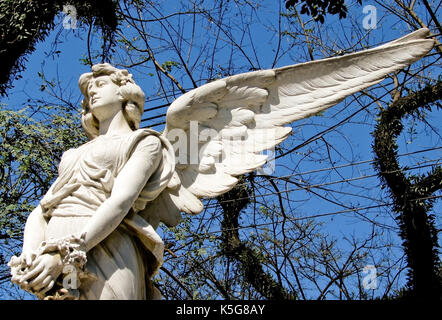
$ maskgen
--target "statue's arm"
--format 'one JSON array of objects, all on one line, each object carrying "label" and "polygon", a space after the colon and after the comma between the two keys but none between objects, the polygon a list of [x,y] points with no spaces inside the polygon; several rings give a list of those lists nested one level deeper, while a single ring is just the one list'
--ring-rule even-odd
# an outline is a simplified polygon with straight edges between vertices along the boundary
[{"label": "statue's arm", "polygon": [[[35,251],[46,238],[46,233],[48,222],[47,218],[43,214],[43,210],[40,203],[31,213],[28,217],[25,226],[22,252],[30,252]],[[51,186],[47,192],[47,194],[50,194],[55,184],[55,182]],[[70,150],[63,153],[62,158],[67,154]]]},{"label": "statue's arm", "polygon": [[117,228],[127,214],[150,177],[156,171],[161,159],[161,142],[157,136],[148,136],[139,142],[128,161],[115,179],[113,188],[110,196],[98,209],[88,222],[82,232],[86,234],[85,240],[86,250],[88,251],[107,237],[113,231]]},{"label": "statue's arm", "polygon": [[45,235],[47,227],[47,222],[43,215],[41,206],[39,204],[31,213],[27,219],[24,232],[23,247],[22,251],[25,255],[34,251],[38,248],[41,242],[45,240]]}]

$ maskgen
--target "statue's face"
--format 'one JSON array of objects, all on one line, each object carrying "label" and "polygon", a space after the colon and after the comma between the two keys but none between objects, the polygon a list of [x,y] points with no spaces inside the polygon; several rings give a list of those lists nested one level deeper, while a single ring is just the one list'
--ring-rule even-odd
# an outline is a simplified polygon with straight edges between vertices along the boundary
[{"label": "statue's face", "polygon": [[118,93],[119,86],[113,82],[109,76],[104,75],[91,79],[89,83],[88,89],[88,93],[89,105],[93,114],[100,109],[107,108],[111,108],[114,106],[119,106],[121,110],[122,102],[121,97]]}]

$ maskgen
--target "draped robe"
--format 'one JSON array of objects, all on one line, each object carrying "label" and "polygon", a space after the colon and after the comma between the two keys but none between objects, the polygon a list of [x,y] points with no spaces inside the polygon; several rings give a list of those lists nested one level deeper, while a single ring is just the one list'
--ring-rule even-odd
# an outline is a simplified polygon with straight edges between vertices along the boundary
[{"label": "draped robe", "polygon": [[163,242],[147,218],[137,214],[159,195],[167,185],[173,174],[175,162],[173,149],[168,140],[164,138],[156,131],[147,129],[140,129],[131,133],[122,135],[101,135],[79,147],[65,151],[59,165],[59,176],[40,203],[44,215],[48,222],[45,238],[59,239],[72,234],[80,234],[85,225],[104,201],[110,197],[115,179],[126,164],[136,147],[148,152],[150,164],[155,167],[148,181],[122,223],[105,239],[88,252],[85,270],[93,275],[95,279],[79,285],[80,299],[153,299],[162,297],[150,281],[151,277],[156,274],[163,261]]}]

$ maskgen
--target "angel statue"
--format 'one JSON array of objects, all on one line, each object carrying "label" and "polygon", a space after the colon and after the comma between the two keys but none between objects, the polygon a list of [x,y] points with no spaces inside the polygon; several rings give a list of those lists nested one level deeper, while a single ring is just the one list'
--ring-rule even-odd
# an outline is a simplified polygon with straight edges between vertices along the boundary
[{"label": "angel statue", "polygon": [[266,163],[266,156],[261,153],[284,141],[292,129],[283,125],[311,116],[336,104],[348,96],[379,82],[388,74],[401,69],[425,56],[435,46],[428,29],[421,29],[404,37],[375,48],[342,56],[273,69],[239,74],[205,84],[184,94],[168,107],[164,132],[160,133],[150,129],[139,129],[145,98],[143,91],[134,81],[127,70],[120,70],[106,63],[94,65],[91,73],[85,73],[78,79],[83,98],[82,126],[91,141],[64,153],[59,164],[59,176],[27,219],[21,255],[12,257],[9,263],[13,282],[42,299],[161,299],[161,294],[151,281],[163,262],[163,241],[155,231],[161,221],[167,226],[176,226],[180,221],[182,212],[196,214],[203,210],[201,199],[219,196],[234,187],[238,180],[237,176],[256,170]]}]

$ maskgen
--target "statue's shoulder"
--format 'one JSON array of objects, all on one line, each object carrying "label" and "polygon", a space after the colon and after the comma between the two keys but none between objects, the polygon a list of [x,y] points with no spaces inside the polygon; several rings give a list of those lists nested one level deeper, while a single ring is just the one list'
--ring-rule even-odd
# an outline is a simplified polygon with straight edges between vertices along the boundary
[{"label": "statue's shoulder", "polygon": [[[155,146],[161,148],[163,151],[163,156],[166,158],[165,161],[170,161],[175,163],[175,152],[173,147],[171,143],[163,133],[147,128],[142,128],[144,129],[139,129],[135,131],[131,134],[131,139],[127,144],[131,149],[136,145],[142,141],[151,148]],[[158,139],[152,139],[152,137],[156,137]]]},{"label": "statue's shoulder", "polygon": [[71,148],[64,151],[60,159],[60,161],[65,160],[67,158],[71,157],[71,158],[75,156],[76,155],[76,151],[77,151],[79,147],[75,148]]},{"label": "statue's shoulder", "polygon": [[138,135],[148,136],[149,135],[160,136],[163,134],[159,132],[149,128],[140,128],[142,129],[135,130],[133,134]]},{"label": "statue's shoulder", "polygon": [[139,129],[134,131],[128,135],[125,139],[124,143],[125,147],[130,154],[136,146],[147,145],[145,146],[152,145],[157,145],[157,144],[161,145],[162,143],[161,133],[151,129],[146,129],[142,128],[144,129]]},{"label": "statue's shoulder", "polygon": [[150,137],[154,136],[159,138],[161,135],[162,134],[154,130],[146,128],[142,128],[134,131],[127,137],[128,141],[127,142],[128,144],[137,143],[141,141],[147,139],[145,138]]}]

